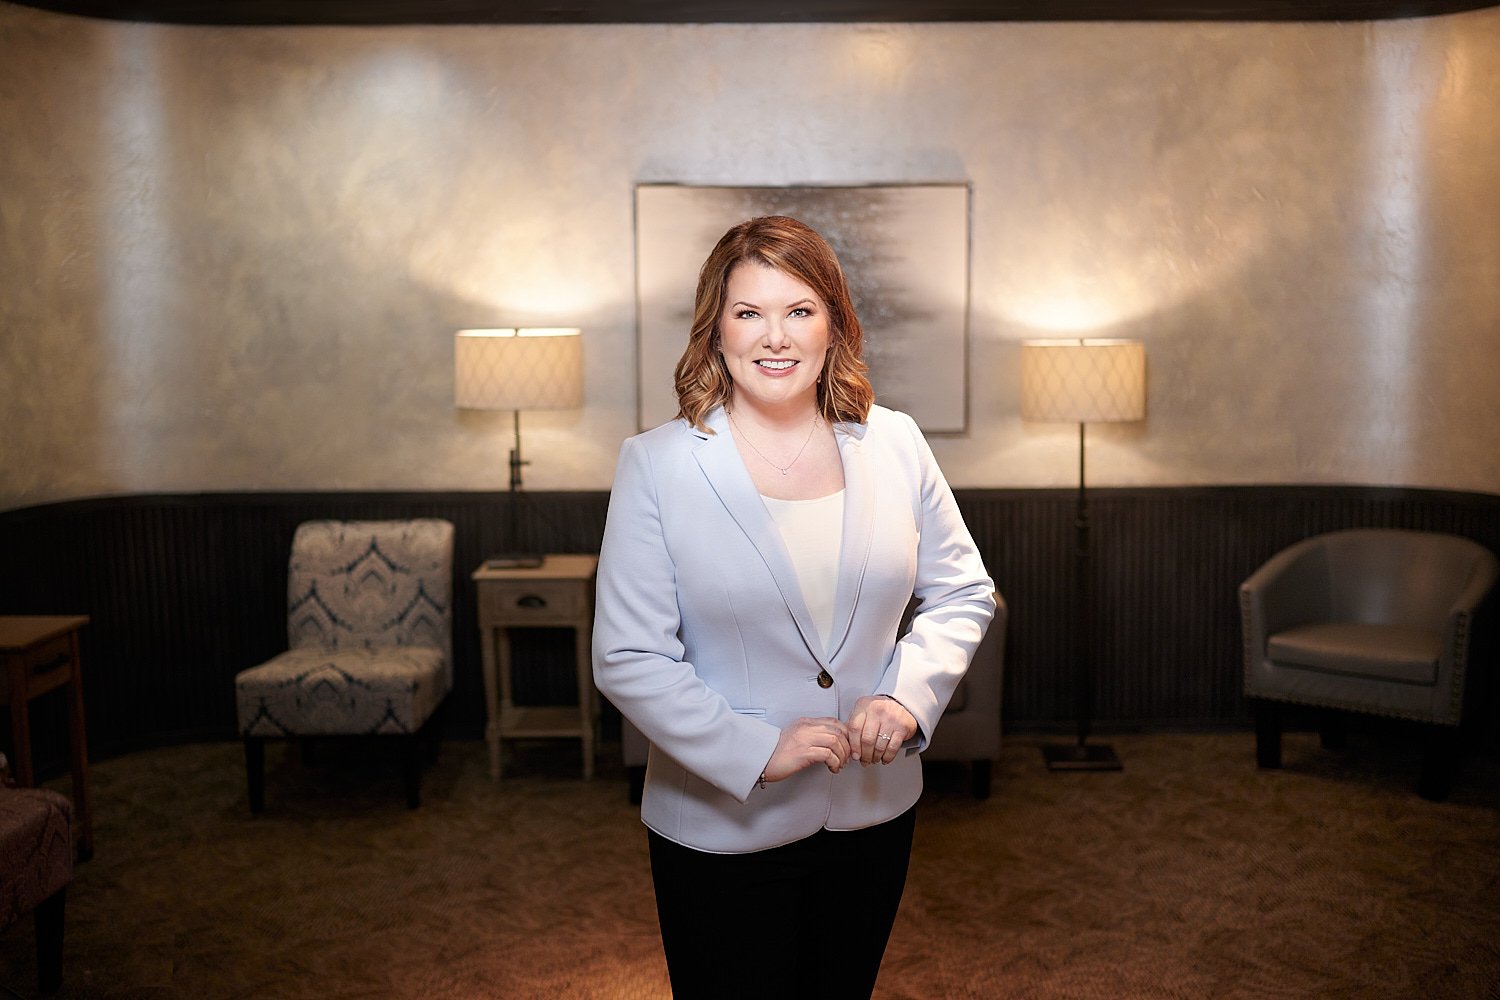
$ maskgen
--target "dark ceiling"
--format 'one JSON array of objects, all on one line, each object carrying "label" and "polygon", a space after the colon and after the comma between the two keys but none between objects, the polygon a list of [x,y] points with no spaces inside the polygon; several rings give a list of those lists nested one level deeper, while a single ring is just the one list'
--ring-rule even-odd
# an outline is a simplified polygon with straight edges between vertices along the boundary
[{"label": "dark ceiling", "polygon": [[1221,0],[871,0],[573,0],[115,0],[21,0],[29,6],[90,17],[180,24],[259,25],[503,24],[1038,21],[1287,21],[1378,20],[1438,15],[1495,6],[1493,0]]}]

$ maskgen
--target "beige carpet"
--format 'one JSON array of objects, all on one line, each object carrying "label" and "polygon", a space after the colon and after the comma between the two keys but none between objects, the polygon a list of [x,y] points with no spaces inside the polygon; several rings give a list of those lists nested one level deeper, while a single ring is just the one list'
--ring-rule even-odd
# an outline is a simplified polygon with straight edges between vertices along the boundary
[{"label": "beige carpet", "polygon": [[[963,769],[930,764],[909,885],[876,995],[891,998],[1500,998],[1500,763],[1468,760],[1449,803],[1433,804],[1414,796],[1415,748],[1387,736],[1353,733],[1346,751],[1322,751],[1315,736],[1289,735],[1282,772],[1257,772],[1249,733],[1118,736],[1126,771],[1116,774],[1049,774],[1032,739],[1008,742],[989,801],[970,799]],[[97,857],[80,867],[68,901],[64,998],[212,1000],[223,998],[664,998],[669,994],[656,929],[643,834],[616,764],[589,784],[576,776],[577,752],[560,743],[525,746],[504,782],[488,782],[480,743],[449,743],[428,778],[421,810],[405,810],[394,765],[367,747],[334,747],[305,767],[291,750],[268,755],[268,813],[252,819],[245,810],[239,745],[190,746],[133,754],[95,767]],[[35,985],[32,928],[25,922],[0,933],[0,985],[28,997]],[[775,943],[746,942],[746,967],[725,974],[753,976],[753,954]]]}]

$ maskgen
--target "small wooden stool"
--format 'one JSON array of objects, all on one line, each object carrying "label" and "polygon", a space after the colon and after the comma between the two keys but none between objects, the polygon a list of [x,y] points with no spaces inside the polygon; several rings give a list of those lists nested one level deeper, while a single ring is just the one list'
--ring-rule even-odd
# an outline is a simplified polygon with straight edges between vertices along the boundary
[{"label": "small wooden stool", "polygon": [[84,711],[79,650],[79,630],[90,621],[86,615],[50,615],[46,616],[0,616],[0,656],[3,660],[3,683],[0,687],[0,703],[9,703],[12,728],[14,776],[20,786],[35,787],[35,777],[31,749],[29,702],[38,696],[63,685],[69,685],[68,705],[75,825],[78,859],[85,862],[93,856],[93,848]]}]

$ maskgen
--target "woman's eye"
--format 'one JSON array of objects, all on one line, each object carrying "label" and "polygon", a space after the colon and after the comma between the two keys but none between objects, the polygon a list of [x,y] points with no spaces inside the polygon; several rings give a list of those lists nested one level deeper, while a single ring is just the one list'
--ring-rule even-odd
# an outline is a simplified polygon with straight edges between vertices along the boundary
[{"label": "woman's eye", "polygon": [[804,318],[811,315],[811,310],[805,307],[800,307],[792,311],[791,316],[800,318]]},{"label": "woman's eye", "polygon": [[743,309],[735,312],[735,318],[744,320],[756,318],[758,314],[754,310]]}]

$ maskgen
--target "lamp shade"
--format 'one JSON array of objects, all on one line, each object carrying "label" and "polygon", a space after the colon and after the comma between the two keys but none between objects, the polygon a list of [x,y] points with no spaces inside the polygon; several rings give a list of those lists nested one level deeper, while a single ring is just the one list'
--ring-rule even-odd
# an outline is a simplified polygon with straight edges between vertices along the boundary
[{"label": "lamp shade", "polygon": [[455,334],[455,406],[459,408],[515,410],[571,409],[580,406],[582,395],[582,368],[581,331],[575,328],[534,328],[526,329],[467,329]]},{"label": "lamp shade", "polygon": [[1145,349],[1141,341],[1114,339],[1023,341],[1021,365],[1022,380],[1020,414],[1024,420],[1067,422],[1127,422],[1145,419]]}]

